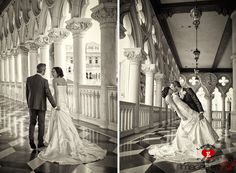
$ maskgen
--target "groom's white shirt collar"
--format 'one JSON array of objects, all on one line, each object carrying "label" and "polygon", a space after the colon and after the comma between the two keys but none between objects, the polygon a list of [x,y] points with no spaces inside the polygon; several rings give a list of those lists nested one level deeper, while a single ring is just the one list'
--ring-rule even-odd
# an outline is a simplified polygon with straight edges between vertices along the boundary
[{"label": "groom's white shirt collar", "polygon": [[42,77],[44,76],[40,73],[35,73],[38,75],[42,76]]}]

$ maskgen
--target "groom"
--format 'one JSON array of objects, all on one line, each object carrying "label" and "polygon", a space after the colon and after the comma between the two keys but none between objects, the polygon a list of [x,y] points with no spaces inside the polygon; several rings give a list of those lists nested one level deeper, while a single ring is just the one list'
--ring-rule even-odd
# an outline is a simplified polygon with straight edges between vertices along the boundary
[{"label": "groom", "polygon": [[182,88],[179,81],[173,81],[170,85],[170,87],[173,91],[178,93],[180,97],[189,107],[197,112],[199,112],[199,118],[200,120],[203,119],[204,116],[203,115],[204,111],[201,103],[196,95],[192,89],[193,88]]},{"label": "groom", "polygon": [[34,142],[34,134],[35,126],[37,122],[37,118],[38,120],[38,148],[45,147],[45,146],[43,142],[45,123],[45,115],[47,108],[47,104],[46,99],[47,97],[53,107],[56,108],[56,104],[49,88],[48,80],[42,77],[45,73],[46,69],[46,64],[41,63],[37,65],[37,74],[34,75],[27,78],[26,85],[26,97],[29,110],[30,118],[29,133],[29,137],[30,145],[32,149],[36,149],[36,146]]}]

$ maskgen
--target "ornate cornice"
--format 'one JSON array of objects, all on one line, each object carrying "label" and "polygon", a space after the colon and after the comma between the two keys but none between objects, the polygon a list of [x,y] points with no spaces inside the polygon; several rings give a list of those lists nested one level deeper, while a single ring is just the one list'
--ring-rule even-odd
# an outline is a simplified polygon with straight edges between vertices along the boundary
[{"label": "ornate cornice", "polygon": [[46,35],[40,35],[35,39],[35,43],[40,47],[42,47],[50,43],[50,38]]},{"label": "ornate cornice", "polygon": [[124,51],[124,56],[133,63],[138,63],[143,60],[144,60],[143,55],[141,49],[142,48],[125,48]]},{"label": "ornate cornice", "polygon": [[117,3],[111,2],[105,2],[107,3],[102,3],[95,7],[91,9],[92,12],[91,17],[95,20],[97,20],[100,24],[111,23],[116,23],[117,21]]},{"label": "ornate cornice", "polygon": [[61,41],[61,40],[66,38],[69,34],[69,31],[67,29],[61,28],[52,28],[50,31],[49,29],[48,36],[52,42],[57,42]]},{"label": "ornate cornice", "polygon": [[73,33],[73,34],[82,33],[86,31],[92,26],[92,22],[90,21],[93,19],[87,18],[73,18],[67,21],[66,22],[67,25],[66,28],[67,29]]}]

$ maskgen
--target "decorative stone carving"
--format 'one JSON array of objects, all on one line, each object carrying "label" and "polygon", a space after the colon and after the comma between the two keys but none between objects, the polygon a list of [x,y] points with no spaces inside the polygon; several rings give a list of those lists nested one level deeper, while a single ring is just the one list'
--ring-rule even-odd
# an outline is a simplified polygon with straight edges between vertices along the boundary
[{"label": "decorative stone carving", "polygon": [[35,39],[35,43],[40,47],[42,47],[48,44],[50,44],[50,38],[48,36],[44,35],[40,35]]},{"label": "decorative stone carving", "polygon": [[91,17],[95,20],[97,20],[100,24],[111,23],[116,23],[117,21],[117,3],[112,2],[108,2],[106,3],[102,3],[95,7],[91,9],[92,12]]},{"label": "decorative stone carving", "polygon": [[73,18],[67,21],[66,22],[67,26],[65,27],[74,34],[77,33],[82,33],[86,31],[92,26],[92,22],[90,21],[93,19],[87,18]]},{"label": "decorative stone carving", "polygon": [[217,79],[216,75],[212,73],[207,73],[201,76],[201,81],[202,85],[204,85],[206,89],[207,89],[210,94],[213,92],[218,82]]},{"label": "decorative stone carving", "polygon": [[53,42],[57,42],[61,41],[61,40],[66,38],[67,36],[68,38],[69,32],[67,29],[61,28],[53,28],[50,30],[49,31],[48,35],[51,41],[52,40]]},{"label": "decorative stone carving", "polygon": [[149,74],[153,75],[156,71],[155,64],[142,64],[141,68],[143,72],[147,75]]},{"label": "decorative stone carving", "polygon": [[7,50],[5,55],[6,55],[7,58],[11,58],[12,54],[11,50],[9,50],[11,49]]},{"label": "decorative stone carving", "polygon": [[138,63],[143,60],[144,60],[141,50],[141,48],[125,48],[124,51],[124,56],[126,56],[128,60],[129,60],[133,63]]},{"label": "decorative stone carving", "polygon": [[17,48],[13,48],[14,49],[11,49],[12,54],[15,58],[19,53],[19,52]]}]

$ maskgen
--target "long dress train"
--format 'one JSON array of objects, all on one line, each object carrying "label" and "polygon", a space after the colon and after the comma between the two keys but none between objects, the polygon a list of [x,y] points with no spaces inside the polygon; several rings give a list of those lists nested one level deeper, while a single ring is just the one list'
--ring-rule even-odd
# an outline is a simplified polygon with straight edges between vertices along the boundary
[{"label": "long dress train", "polygon": [[159,144],[153,145],[149,147],[149,154],[154,156],[157,160],[162,161],[184,162],[194,162],[202,158],[201,150],[197,150],[205,144],[209,144],[213,145],[217,140],[219,138],[217,134],[205,117],[201,120],[199,120],[199,113],[193,110],[185,103],[180,99],[178,95],[173,94],[173,99],[169,94],[166,98],[166,100],[172,108],[173,106],[178,115],[182,119],[176,133],[175,137],[171,144]]},{"label": "long dress train", "polygon": [[68,108],[68,100],[67,102],[68,97],[66,93],[66,86],[58,86],[57,102],[60,107],[60,111],[53,109],[52,111],[48,126],[47,132],[45,138],[45,143],[49,145],[44,150],[39,153],[38,157],[43,160],[53,162],[57,162],[60,164],[79,164],[91,162],[104,158],[106,154],[106,150],[104,150],[97,145],[86,140],[82,140],[79,135],[75,126],[72,120],[70,112]]}]

